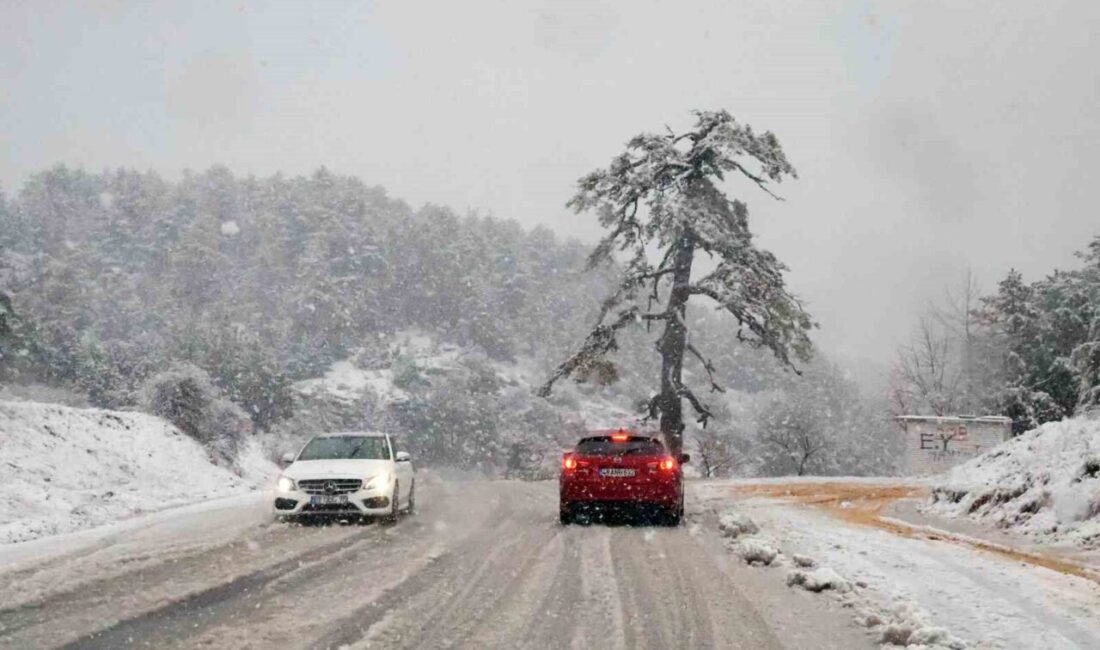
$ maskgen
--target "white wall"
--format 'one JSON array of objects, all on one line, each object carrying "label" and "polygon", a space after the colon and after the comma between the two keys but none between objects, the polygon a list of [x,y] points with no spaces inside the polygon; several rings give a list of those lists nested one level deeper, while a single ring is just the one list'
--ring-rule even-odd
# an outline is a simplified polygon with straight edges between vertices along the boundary
[{"label": "white wall", "polygon": [[905,455],[902,465],[902,471],[910,475],[924,475],[937,474],[986,451],[1011,437],[1011,421],[1007,418],[995,416],[971,418],[923,416],[899,416],[897,420],[902,429],[905,440]]}]

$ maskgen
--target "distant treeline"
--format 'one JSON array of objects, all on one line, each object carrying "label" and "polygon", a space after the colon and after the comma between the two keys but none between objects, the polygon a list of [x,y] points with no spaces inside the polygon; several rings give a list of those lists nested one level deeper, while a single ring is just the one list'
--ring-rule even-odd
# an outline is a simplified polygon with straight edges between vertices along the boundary
[{"label": "distant treeline", "polygon": [[1017,270],[1010,270],[991,293],[984,295],[970,278],[925,313],[911,342],[902,347],[894,370],[893,393],[896,410],[914,413],[950,414],[965,413],[994,413],[1012,417],[1017,434],[1046,422],[1100,408],[1100,237],[1096,237],[1078,256],[1082,263],[1075,268],[1058,270],[1029,284]]},{"label": "distant treeline", "polygon": [[70,385],[87,394],[95,405],[117,407],[135,404],[142,381],[174,361],[188,361],[210,373],[216,383],[262,427],[285,415],[289,383],[315,374],[369,340],[399,328],[421,327],[459,344],[481,347],[493,359],[561,347],[571,334],[569,323],[588,324],[599,305],[594,298],[606,283],[599,274],[582,274],[586,251],[580,244],[561,241],[545,228],[526,230],[513,221],[460,215],[431,205],[417,210],[358,180],[322,169],[308,177],[236,177],[223,166],[185,175],[176,183],[154,174],[123,170],[93,174],[60,166],[32,176],[16,196],[0,199],[0,337],[0,375]]}]

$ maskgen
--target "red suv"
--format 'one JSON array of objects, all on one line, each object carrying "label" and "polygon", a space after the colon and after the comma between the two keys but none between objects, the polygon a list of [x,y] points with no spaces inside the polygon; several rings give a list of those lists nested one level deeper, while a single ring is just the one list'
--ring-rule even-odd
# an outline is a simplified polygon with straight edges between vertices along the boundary
[{"label": "red suv", "polygon": [[677,459],[671,456],[660,439],[619,429],[580,439],[573,451],[564,452],[560,477],[560,519],[562,524],[629,509],[650,517],[655,516],[667,525],[678,526],[683,514],[683,487],[681,467],[689,458],[686,454]]}]

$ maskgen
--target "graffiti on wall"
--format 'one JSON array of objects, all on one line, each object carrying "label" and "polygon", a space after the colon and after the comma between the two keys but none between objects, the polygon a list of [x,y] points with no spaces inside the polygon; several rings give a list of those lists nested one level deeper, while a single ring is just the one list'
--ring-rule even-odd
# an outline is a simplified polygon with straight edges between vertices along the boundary
[{"label": "graffiti on wall", "polygon": [[[969,439],[966,424],[954,424],[948,425],[940,424],[934,432],[920,432],[920,449],[936,452],[958,452],[957,447]],[[954,448],[951,443],[955,443]]]}]

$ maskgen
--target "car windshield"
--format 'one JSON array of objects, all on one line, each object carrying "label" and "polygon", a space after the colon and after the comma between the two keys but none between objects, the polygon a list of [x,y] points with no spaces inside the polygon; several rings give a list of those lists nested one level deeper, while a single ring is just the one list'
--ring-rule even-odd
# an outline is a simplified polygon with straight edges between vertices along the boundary
[{"label": "car windshield", "polygon": [[336,437],[321,437],[315,438],[308,443],[299,456],[298,461],[313,460],[340,459],[390,459],[389,451],[385,438],[373,436],[340,436]]},{"label": "car windshield", "polygon": [[660,441],[647,438],[632,438],[621,442],[613,440],[609,437],[586,438],[579,442],[576,448],[577,455],[660,455],[664,453],[664,446]]}]

